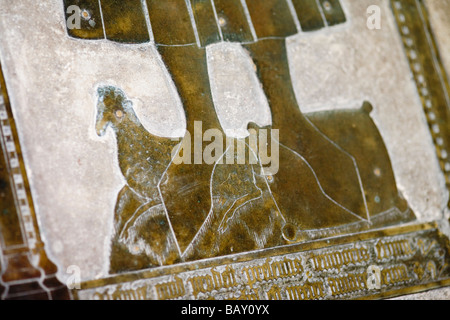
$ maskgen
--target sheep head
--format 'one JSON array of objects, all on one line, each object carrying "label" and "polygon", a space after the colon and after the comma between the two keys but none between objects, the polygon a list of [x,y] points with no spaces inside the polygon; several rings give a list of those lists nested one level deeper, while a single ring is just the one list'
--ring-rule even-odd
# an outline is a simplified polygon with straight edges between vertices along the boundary
[{"label": "sheep head", "polygon": [[95,126],[97,135],[102,136],[106,133],[107,128],[111,126],[115,129],[119,123],[124,120],[132,105],[131,101],[127,100],[126,96],[122,90],[113,86],[102,86],[97,89],[98,100],[97,101],[97,113]]}]

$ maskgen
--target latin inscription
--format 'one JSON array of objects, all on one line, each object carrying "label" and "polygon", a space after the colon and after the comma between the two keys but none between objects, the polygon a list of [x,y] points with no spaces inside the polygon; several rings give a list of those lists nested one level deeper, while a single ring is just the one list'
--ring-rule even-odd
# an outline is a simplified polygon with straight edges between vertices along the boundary
[{"label": "latin inscription", "polygon": [[239,262],[191,271],[129,283],[79,291],[77,296],[83,299],[149,299],[167,300],[174,299],[266,300],[285,300],[351,299],[385,293],[400,288],[433,282],[450,280],[450,261],[445,243],[435,229],[402,235],[369,240],[327,248],[288,254],[253,260],[249,262]]},{"label": "latin inscription", "polygon": [[365,247],[363,248],[355,248],[345,249],[341,251],[333,251],[321,254],[313,255],[311,258],[311,262],[315,270],[319,271],[337,268],[338,269],[345,265],[353,264],[364,263],[370,260],[369,250]]}]

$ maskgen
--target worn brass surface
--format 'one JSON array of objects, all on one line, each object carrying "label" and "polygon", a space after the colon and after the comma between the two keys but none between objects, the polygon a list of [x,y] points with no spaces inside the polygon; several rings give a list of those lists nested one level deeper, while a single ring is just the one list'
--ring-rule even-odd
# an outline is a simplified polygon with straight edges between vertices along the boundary
[{"label": "worn brass surface", "polygon": [[320,3],[323,9],[323,12],[328,26],[333,26],[339,24],[340,24],[346,21],[345,14],[343,10],[339,1],[340,0],[319,0]]},{"label": "worn brass surface", "polygon": [[319,29],[325,26],[318,4],[316,0],[293,0],[292,2],[296,11],[296,13],[299,18],[300,23],[303,31],[311,31]]},{"label": "worn brass surface", "polygon": [[127,2],[110,0],[105,0],[101,2],[102,13],[104,22],[106,38],[115,41],[129,43],[136,43],[149,41],[149,34],[143,10],[142,9],[140,0],[127,0]]},{"label": "worn brass surface", "polygon": [[[68,25],[67,31],[70,36],[75,38],[90,39],[100,39],[104,38],[103,22],[100,9],[98,0],[64,0],[64,4],[65,12],[66,19],[68,19],[75,13],[76,15],[76,9],[72,9],[78,7],[81,9],[80,13],[81,17],[80,22],[80,28],[71,28],[70,29]],[[76,5],[77,7],[71,7]]]},{"label": "worn brass surface", "polygon": [[[380,298],[450,284],[449,263],[449,241],[436,224],[415,224],[416,216],[398,190],[388,151],[377,126],[370,115],[374,107],[366,100],[359,108],[307,113],[302,113],[293,88],[285,39],[300,32],[308,32],[345,23],[347,19],[339,0],[318,1],[286,0],[178,0],[88,1],[64,0],[65,16],[69,18],[68,8],[73,5],[81,8],[81,29],[66,28],[69,37],[87,40],[105,39],[123,44],[139,44],[153,41],[181,101],[186,119],[185,135],[179,140],[152,134],[142,124],[136,114],[132,96],[119,86],[101,85],[94,88],[96,101],[95,131],[101,138],[110,127],[115,135],[118,165],[125,184],[117,195],[110,246],[109,278],[83,282],[80,290],[72,290],[72,297],[82,299],[212,299],[337,299]],[[40,236],[5,83],[2,78],[3,107],[0,111],[2,126],[0,157],[0,226],[4,259],[9,266],[2,274],[0,297],[24,298],[29,291],[32,298],[70,298],[69,292],[55,277],[56,267],[47,257]],[[216,112],[208,68],[206,46],[224,41],[240,43],[252,61],[255,74],[268,101],[272,122],[265,127],[249,122],[247,138],[227,137]],[[427,116],[443,171],[448,171],[445,151],[449,145],[448,85],[421,1],[392,1],[392,7]],[[255,145],[254,138],[267,137],[265,148],[277,163],[275,173],[263,158],[262,145]],[[209,132],[215,132],[210,139],[197,139],[196,132]],[[38,266],[29,261],[29,254],[38,257]],[[202,158],[209,149],[213,161]],[[8,285],[25,279],[27,284]],[[375,284],[368,283],[375,271]],[[43,274],[46,280],[42,283],[37,281]],[[192,161],[178,163],[179,158]]]},{"label": "worn brass surface", "polygon": [[193,0],[192,3],[192,9],[195,16],[196,26],[200,30],[199,35],[200,39],[199,39],[202,46],[206,46],[213,43],[220,42],[221,38],[219,26],[217,23],[216,16],[213,5],[211,1],[203,0]]}]

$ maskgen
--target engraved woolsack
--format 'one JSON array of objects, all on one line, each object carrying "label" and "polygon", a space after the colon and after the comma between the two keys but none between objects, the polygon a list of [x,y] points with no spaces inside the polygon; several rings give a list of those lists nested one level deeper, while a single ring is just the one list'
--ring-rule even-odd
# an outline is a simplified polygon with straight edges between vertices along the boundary
[{"label": "engraved woolsack", "polygon": [[31,0],[12,1],[0,0],[0,259],[0,299],[161,300],[284,300],[379,299],[407,295],[450,285],[450,159],[450,41],[448,37],[450,0],[233,0],[52,0],[36,4]]}]

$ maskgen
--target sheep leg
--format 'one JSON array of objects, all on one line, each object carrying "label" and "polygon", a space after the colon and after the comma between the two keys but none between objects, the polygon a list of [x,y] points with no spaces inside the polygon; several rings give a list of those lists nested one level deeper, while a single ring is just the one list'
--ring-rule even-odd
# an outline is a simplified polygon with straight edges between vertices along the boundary
[{"label": "sheep leg", "polygon": [[129,237],[129,233],[128,230],[133,226],[137,219],[149,209],[156,205],[158,205],[162,202],[153,199],[143,204],[138,208],[136,210],[131,217],[125,221],[120,231],[119,235],[119,239],[121,240],[125,240]]}]

